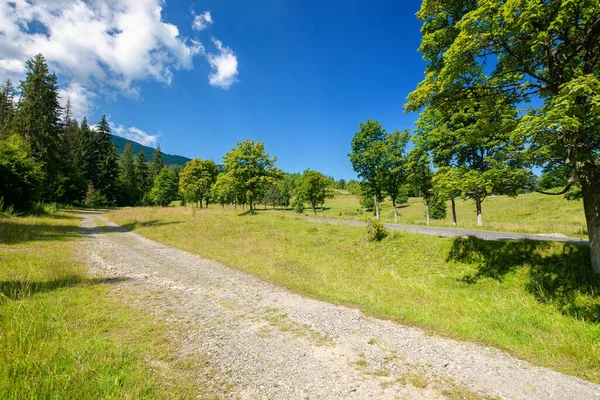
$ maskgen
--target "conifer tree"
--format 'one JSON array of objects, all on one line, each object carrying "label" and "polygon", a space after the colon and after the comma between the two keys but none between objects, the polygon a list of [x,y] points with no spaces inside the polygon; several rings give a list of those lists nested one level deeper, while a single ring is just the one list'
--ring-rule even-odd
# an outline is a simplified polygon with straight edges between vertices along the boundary
[{"label": "conifer tree", "polygon": [[61,154],[60,163],[59,184],[57,192],[57,199],[63,203],[67,203],[80,202],[84,198],[87,186],[87,181],[85,177],[85,170],[79,147],[79,125],[77,120],[71,118],[71,104],[68,100],[64,114],[63,129],[60,136],[60,148]]},{"label": "conifer tree", "polygon": [[120,177],[119,175],[120,194],[119,205],[126,206],[133,206],[137,201],[139,189],[138,188],[138,183],[136,173],[136,167],[131,144],[127,143],[122,154],[121,155],[119,161]]},{"label": "conifer tree", "polygon": [[93,141],[94,150],[98,158],[96,182],[95,180],[94,185],[95,189],[100,191],[102,197],[98,197],[98,204],[111,205],[115,204],[118,192],[118,178],[119,170],[116,149],[111,140],[111,132],[105,115],[104,114],[96,128]]},{"label": "conifer tree", "polygon": [[160,145],[158,145],[153,154],[153,158],[149,165],[149,173],[148,177],[150,182],[149,187],[153,186],[156,177],[165,166],[163,161],[161,152]]},{"label": "conifer tree", "polygon": [[138,203],[143,200],[145,196],[149,192],[150,188],[149,183],[149,172],[148,163],[144,152],[143,150],[138,153],[135,162],[135,172],[138,190],[138,197],[135,202]]},{"label": "conifer tree", "polygon": [[46,61],[42,55],[39,54],[26,62],[26,79],[20,83],[20,98],[12,127],[13,131],[24,137],[29,145],[32,158],[41,164],[42,178],[40,189],[41,197],[48,201],[57,200],[57,192],[59,184],[60,154],[60,147],[59,134],[61,130],[60,116],[61,112],[59,101],[57,78],[54,73],[50,74]]},{"label": "conifer tree", "polygon": [[16,110],[15,97],[15,89],[10,80],[7,80],[0,88],[0,139],[7,137],[9,133],[10,129],[10,124],[14,116]]}]

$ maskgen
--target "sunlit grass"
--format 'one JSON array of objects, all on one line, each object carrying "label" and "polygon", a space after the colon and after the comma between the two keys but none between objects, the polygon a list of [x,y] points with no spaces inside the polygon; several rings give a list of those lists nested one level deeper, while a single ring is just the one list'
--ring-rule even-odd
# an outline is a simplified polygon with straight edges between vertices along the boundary
[{"label": "sunlit grass", "polygon": [[[457,219],[459,228],[480,229],[527,233],[560,233],[570,236],[585,236],[587,232],[582,201],[569,201],[560,196],[552,196],[533,193],[523,195],[513,198],[506,196],[490,197],[483,202],[483,212],[484,226],[480,228],[476,226],[477,221],[474,202],[469,200],[456,199]],[[337,193],[336,198],[326,200],[323,210],[318,209],[318,216],[329,218],[360,219],[372,218],[372,212],[366,212],[362,209],[356,196]],[[418,198],[410,198],[408,203],[399,209],[399,223],[413,225],[422,225],[426,224],[424,200]],[[382,219],[386,222],[394,222],[392,205],[390,201],[382,202],[381,213]],[[447,201],[447,217],[441,221],[431,220],[431,225],[453,227],[450,201]],[[297,215],[293,210],[281,211],[268,208],[268,212],[278,214]],[[314,216],[309,209],[303,215]]]},{"label": "sunlit grass", "polygon": [[451,239],[401,233],[395,233],[377,244],[364,239],[365,229],[341,225],[315,224],[307,221],[262,213],[255,216],[239,216],[240,211],[216,208],[200,210],[178,207],[174,208],[129,208],[109,212],[109,218],[147,237],[221,262],[309,296],[339,304],[348,304],[380,317],[418,326],[449,336],[494,345],[535,363],[600,382],[600,282],[590,274],[588,247],[554,243],[514,242],[486,242],[473,239]]},{"label": "sunlit grass", "polygon": [[179,358],[177,346],[169,340],[167,325],[134,306],[126,305],[135,302],[134,293],[126,290],[115,291],[113,287],[118,281],[89,277],[86,265],[75,257],[79,243],[79,220],[72,216],[61,214],[51,217],[18,217],[0,218],[0,399],[44,399],[159,398],[192,398],[204,393],[204,389],[188,374],[196,365],[188,366]]}]

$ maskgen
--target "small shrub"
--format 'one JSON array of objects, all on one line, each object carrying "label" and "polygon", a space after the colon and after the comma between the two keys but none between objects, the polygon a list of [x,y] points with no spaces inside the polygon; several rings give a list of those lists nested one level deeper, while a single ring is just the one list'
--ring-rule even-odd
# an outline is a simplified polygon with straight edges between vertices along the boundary
[{"label": "small shrub", "polygon": [[370,241],[380,241],[388,235],[388,231],[381,222],[374,220],[369,219],[367,222],[367,239]]},{"label": "small shrub", "polygon": [[304,203],[301,199],[297,198],[296,198],[293,203],[293,206],[296,213],[302,214],[304,211],[305,210]]}]

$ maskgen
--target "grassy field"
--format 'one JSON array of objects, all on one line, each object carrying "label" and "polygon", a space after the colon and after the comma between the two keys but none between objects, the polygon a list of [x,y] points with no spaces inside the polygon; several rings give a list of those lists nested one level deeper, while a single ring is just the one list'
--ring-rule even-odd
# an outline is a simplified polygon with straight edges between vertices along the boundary
[{"label": "grassy field", "polygon": [[216,208],[200,210],[181,207],[172,208],[129,208],[111,211],[108,218],[151,239],[213,259],[312,297],[359,308],[372,315],[422,327],[430,331],[456,338],[489,344],[508,351],[529,361],[600,383],[600,280],[590,273],[588,247],[553,243],[515,242],[489,242],[473,239],[452,239],[397,233],[377,243],[365,241],[365,229],[339,225],[319,224],[264,213],[252,216]]},{"label": "grassy field", "polygon": [[[582,237],[587,234],[582,201],[569,201],[560,196],[552,196],[533,193],[512,198],[505,196],[498,196],[486,199],[483,203],[484,226],[480,228],[476,226],[476,215],[474,202],[470,200],[464,201],[457,198],[456,202],[458,228],[481,229],[526,233],[560,233],[570,236]],[[363,211],[356,196],[351,195],[337,194],[334,199],[327,199],[323,210],[318,210],[318,216],[330,218],[361,219],[372,217],[372,213]],[[425,225],[425,206],[423,200],[419,198],[410,198],[408,204],[399,209],[399,223],[413,225]],[[389,200],[382,204],[381,217],[386,222],[393,222],[394,218],[392,206]],[[447,201],[447,216],[445,220],[432,220],[430,225],[452,227],[452,219],[450,201]],[[292,209],[285,211],[268,210],[272,213],[297,215]],[[312,216],[312,211],[307,208],[304,214]]]},{"label": "grassy field", "polygon": [[206,366],[195,365],[196,361],[181,359],[169,336],[173,326],[167,326],[139,308],[125,304],[132,303],[137,294],[124,290],[114,291],[114,280],[89,277],[86,265],[75,258],[79,237],[79,220],[72,214],[60,214],[53,216],[0,218],[0,399],[15,399],[186,398],[194,398],[199,394],[208,394],[208,389],[188,376],[190,369],[200,370]]}]

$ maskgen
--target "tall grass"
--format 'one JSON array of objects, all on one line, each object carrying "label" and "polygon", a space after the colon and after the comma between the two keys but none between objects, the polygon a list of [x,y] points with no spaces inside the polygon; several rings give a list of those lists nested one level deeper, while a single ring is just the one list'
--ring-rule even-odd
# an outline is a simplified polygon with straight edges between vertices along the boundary
[{"label": "tall grass", "polygon": [[475,239],[451,239],[395,232],[379,242],[367,240],[367,230],[341,225],[315,224],[307,221],[266,214],[243,216],[232,210],[207,209],[194,211],[186,208],[136,208],[111,211],[108,215],[114,221],[149,238],[213,259],[312,297],[359,308],[372,315],[421,327],[440,334],[496,346],[535,363],[600,383],[600,280],[590,273],[588,247],[556,243],[522,242],[488,242]]},{"label": "tall grass", "polygon": [[[53,216],[0,218],[0,399],[7,399],[193,398],[206,393],[203,387],[191,377],[189,367],[178,366],[178,347],[170,342],[166,325],[129,303],[135,303],[133,293],[126,290],[114,291],[115,280],[88,277],[86,265],[74,257],[78,250],[79,218],[57,213]],[[153,367],[156,363],[167,366],[158,371]]]}]

